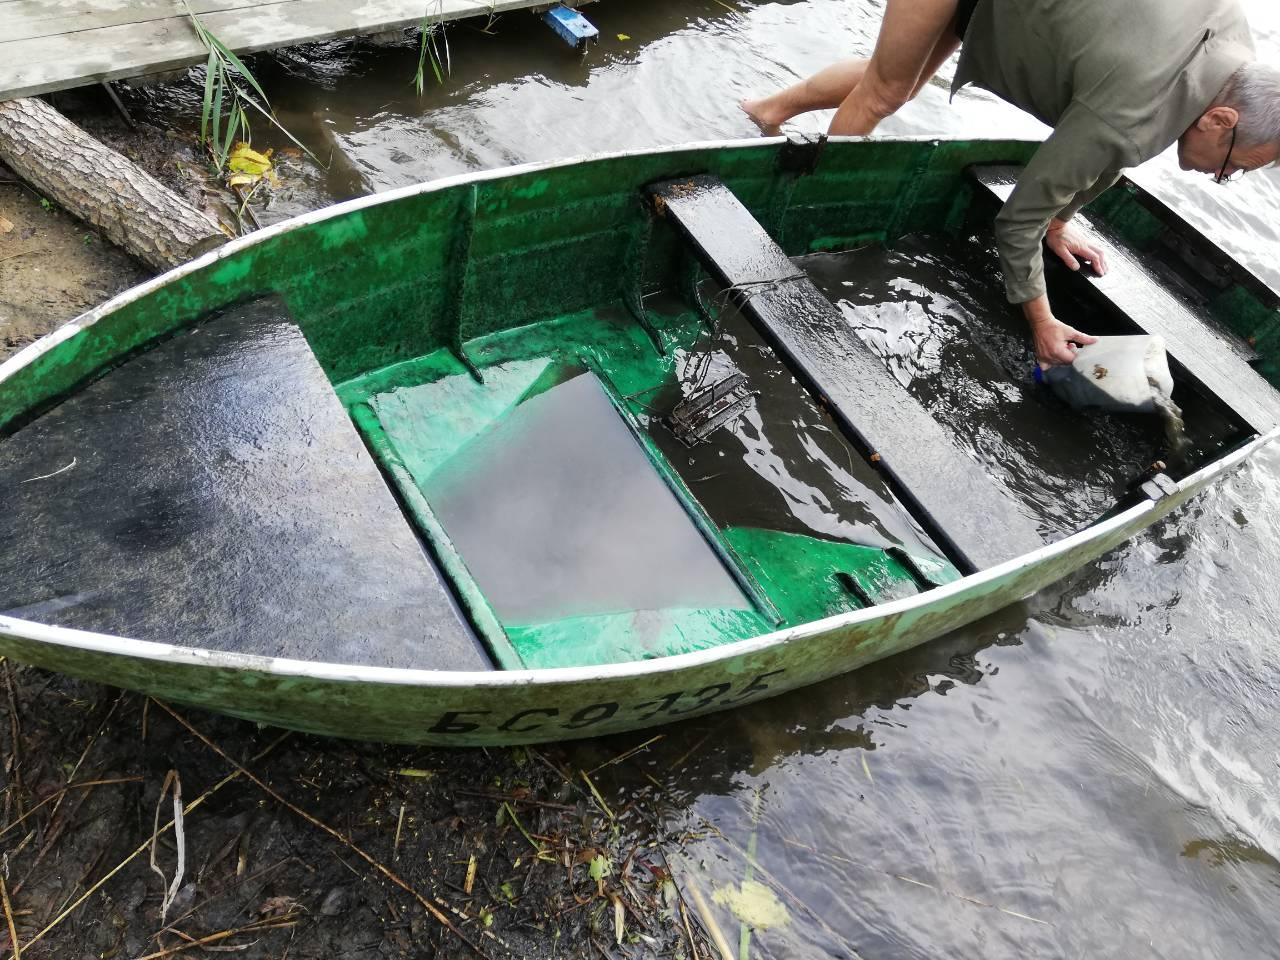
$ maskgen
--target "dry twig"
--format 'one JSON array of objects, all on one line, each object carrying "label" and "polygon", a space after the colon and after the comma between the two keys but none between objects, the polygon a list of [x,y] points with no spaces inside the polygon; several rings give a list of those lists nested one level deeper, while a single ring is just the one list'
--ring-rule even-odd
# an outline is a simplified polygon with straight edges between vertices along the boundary
[{"label": "dry twig", "polygon": [[[421,893],[353,841],[285,798],[266,783],[236,761],[163,701],[155,700],[156,704],[189,732],[236,769],[238,773],[252,782],[278,803],[345,846],[393,883],[408,893],[436,920],[451,932],[478,956],[485,957],[484,952],[454,924],[452,920]],[[497,941],[497,937],[489,931],[484,931],[483,935]],[[452,906],[445,904],[452,911]]]},{"label": "dry twig", "polygon": [[650,746],[658,741],[663,740],[666,734],[658,734],[638,745],[593,768],[585,773],[593,774],[600,770],[621,762],[645,750]]},{"label": "dry twig", "polygon": [[399,813],[393,847],[393,853],[394,859],[399,860],[399,855],[398,851],[401,840],[405,809],[405,805],[401,804],[399,808]]},{"label": "dry twig", "polygon": [[684,885],[689,892],[704,928],[721,954],[722,960],[734,960],[734,955],[710,908],[692,876],[687,876]]},{"label": "dry twig", "polygon": [[4,878],[0,875],[0,899],[2,903],[13,953],[14,960],[21,960],[21,950],[12,908]]},{"label": "dry twig", "polygon": [[138,960],[160,960],[186,950],[198,947],[204,950],[214,950],[243,949],[243,947],[214,947],[210,945],[235,936],[272,929],[290,927],[296,925],[298,914],[290,913],[278,917],[274,917],[238,928],[224,930],[198,938],[185,937],[185,942],[138,958]]},{"label": "dry twig", "polygon": [[[58,926],[112,878],[151,846],[153,839],[149,837],[120,863],[87,889],[81,896],[63,910],[41,930],[27,942],[26,946],[29,947],[40,940]],[[241,776],[241,772],[237,770],[229,774],[183,809],[184,816],[189,814],[224,787]],[[287,731],[271,743],[253,759],[260,759],[268,754],[280,743],[290,735]],[[159,833],[167,832],[174,825],[171,820]],[[11,954],[8,960],[21,960],[17,955]]]},{"label": "dry twig", "polygon": [[18,709],[10,663],[5,657],[3,662],[10,717],[11,737],[11,750],[10,759],[14,802],[20,816],[24,814],[23,798],[24,792],[21,768],[21,746],[22,740]]},{"label": "dry twig", "polygon": [[185,870],[185,836],[181,798],[181,780],[176,770],[171,769],[163,781],[155,812],[150,857],[150,868],[161,877],[162,883],[166,880],[164,872],[158,864],[156,859],[159,831],[159,816],[165,798],[172,787],[173,824],[176,846],[176,865],[173,879],[164,892],[161,904],[161,924],[167,920],[167,913],[180,886]]}]

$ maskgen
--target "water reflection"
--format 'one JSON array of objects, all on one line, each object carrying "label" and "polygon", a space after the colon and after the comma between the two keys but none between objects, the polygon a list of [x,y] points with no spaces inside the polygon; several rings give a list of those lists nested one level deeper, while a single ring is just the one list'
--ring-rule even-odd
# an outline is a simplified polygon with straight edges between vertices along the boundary
[{"label": "water reflection", "polygon": [[[897,378],[1008,491],[1051,540],[1067,534],[1106,514],[1156,458],[1173,462],[1157,417],[1138,415],[1077,414],[1034,382],[1023,322],[1006,304],[1002,286],[989,267],[995,256],[989,235],[952,243],[937,237],[903,237],[890,253],[876,246],[844,253],[807,256],[798,262]],[[1193,470],[1219,454],[1223,441],[1235,437],[1235,428],[1184,386],[1177,395],[1186,406],[1192,439],[1176,475]],[[1110,322],[1095,305],[1071,299],[1055,284],[1050,288],[1058,310],[1071,303],[1084,324],[1102,334]]]}]

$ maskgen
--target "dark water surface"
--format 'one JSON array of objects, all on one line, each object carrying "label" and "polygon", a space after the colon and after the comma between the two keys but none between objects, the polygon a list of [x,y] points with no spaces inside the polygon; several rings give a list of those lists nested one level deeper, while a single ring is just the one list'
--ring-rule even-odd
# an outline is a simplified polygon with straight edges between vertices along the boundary
[{"label": "dark water surface", "polygon": [[[834,254],[815,254],[796,260],[897,378],[1015,500],[1050,542],[1076,531],[1109,511],[1152,462],[1164,460],[1174,477],[1183,477],[1217,458],[1244,438],[1230,418],[1184,385],[1174,388],[1190,425],[1175,455],[1161,418],[1149,415],[1076,414],[1048,388],[1035,384],[1027,351],[1025,321],[1006,305],[1003,284],[991,267],[997,255],[992,237],[988,233],[955,239],[924,236],[903,237],[890,252],[877,245]],[[1098,334],[1113,332],[1111,320],[1097,307],[1053,284],[1055,309]]]},{"label": "dark water surface", "polygon": [[678,357],[679,394],[687,396],[734,375],[743,375],[752,400],[741,416],[690,447],[677,438],[659,415],[674,406],[678,396],[659,394],[652,398],[651,436],[718,526],[756,528],[880,548],[902,546],[918,556],[941,555],[906,510],[894,498],[881,473],[866,462],[829,414],[795,380],[793,375],[746,318],[708,281],[704,286],[706,300],[715,304],[715,329]]},{"label": "dark water surface", "polygon": [[[667,827],[688,833],[681,879],[702,891],[735,956],[745,942],[734,911],[773,923],[745,938],[749,956],[904,958],[1280,958],[1280,753],[1280,454],[1272,450],[1179,513],[1063,585],[918,651],[773,702],[673,728],[628,767],[649,773],[668,795]],[[273,220],[344,197],[463,171],[590,152],[754,134],[734,104],[873,44],[882,4],[839,0],[756,3],[739,0],[607,0],[587,10],[602,32],[602,44],[582,62],[525,15],[505,15],[486,34],[462,24],[449,31],[453,78],[417,99],[412,90],[414,47],[335,43],[263,61],[260,72],[289,123],[336,158],[330,173],[297,173],[266,215]],[[1280,185],[1273,174],[1255,174],[1226,189],[1180,172],[1166,155],[1136,175],[1274,284],[1280,284]],[[950,105],[944,83],[936,83],[881,132],[953,136],[1038,134],[1039,124],[988,98],[965,93]],[[1280,59],[1280,10],[1270,0],[1246,0],[1263,55]],[[198,111],[199,86],[150,94],[157,114]],[[576,746],[584,770],[647,737]],[[817,115],[795,125],[816,132],[827,120]]]}]

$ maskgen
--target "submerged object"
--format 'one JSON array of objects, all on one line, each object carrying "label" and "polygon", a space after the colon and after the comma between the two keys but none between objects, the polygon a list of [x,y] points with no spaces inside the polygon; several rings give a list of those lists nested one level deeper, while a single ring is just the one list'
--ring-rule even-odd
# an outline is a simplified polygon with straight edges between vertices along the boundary
[{"label": "submerged object", "polygon": [[1113,413],[1157,414],[1163,419],[1170,445],[1175,453],[1182,453],[1187,444],[1182,411],[1173,400],[1174,380],[1170,370],[1164,338],[1154,335],[1099,336],[1095,343],[1080,347],[1072,364],[1054,367],[1038,373],[1060,399],[1079,410],[1097,409]]},{"label": "submerged object", "polygon": [[[1202,296],[1232,328],[1184,296],[1199,275],[1184,264],[1178,302],[1152,319],[1126,313],[1127,330],[1180,315],[1176,335],[1162,328],[1196,441],[1176,471],[1104,489],[1084,526],[1046,529],[1021,494],[991,476],[981,438],[953,428],[910,391],[793,257],[893,243],[905,232],[935,238],[944,264],[959,230],[988,231],[995,211],[980,188],[985,162],[1026,162],[1036,143],[836,140],[813,145],[775,139],[689,146],[473,174],[348,202],[264,229],[118,296],[0,364],[0,656],[259,721],[339,737],[461,745],[531,742],[618,732],[747,704],[854,669],[955,630],[1053,583],[1143,530],[1280,435],[1280,301],[1236,267]],[[1176,253],[1204,240],[1127,183],[1100,199],[1098,210],[1122,223],[1144,222],[1139,239]],[[1108,249],[1109,277],[1161,282],[1117,241]],[[1159,460],[1162,441],[1140,421],[1129,464]],[[1077,433],[1068,459],[1089,459],[1093,433]],[[1188,349],[1204,336],[1230,338],[1231,351]],[[1113,297],[1076,275],[1082,296]],[[1114,299],[1089,324],[1117,317]],[[1032,431],[1018,442],[1051,444]]]},{"label": "submerged object", "polygon": [[1159,413],[1171,403],[1174,383],[1169,367],[1164,338],[1152,335],[1100,336],[1095,343],[1080,347],[1072,364],[1053,367],[1043,372],[1043,379],[1063,401],[1078,409],[1098,409],[1119,413]]}]

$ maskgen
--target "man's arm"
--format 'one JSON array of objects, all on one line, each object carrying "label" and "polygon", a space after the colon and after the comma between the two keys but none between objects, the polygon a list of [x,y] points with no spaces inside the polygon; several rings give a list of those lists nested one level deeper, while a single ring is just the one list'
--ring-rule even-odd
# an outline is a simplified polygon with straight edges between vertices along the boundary
[{"label": "man's arm", "polygon": [[1097,181],[1093,187],[1077,195],[1067,207],[1057,216],[1063,222],[1068,222],[1084,207],[1100,196],[1117,183],[1122,175],[1122,168],[1118,167],[1109,170],[1101,177]]},{"label": "man's arm", "polygon": [[1053,315],[1047,295],[1042,295],[1021,305],[1032,334],[1036,358],[1042,367],[1069,364],[1074,360],[1074,345],[1085,345],[1097,342],[1095,338],[1061,322]]},{"label": "man's arm", "polygon": [[1081,258],[1089,261],[1099,273],[1106,270],[1100,251],[1066,221],[1082,206],[1113,184],[1128,152],[1124,139],[1083,104],[1075,103],[1066,113],[1050,138],[1042,145],[1025,169],[1009,199],[996,219],[996,235],[1009,301],[1022,305],[1035,341],[1037,358],[1042,364],[1069,363],[1074,355],[1071,344],[1091,343],[1094,339],[1059,321],[1052,313],[1043,278],[1042,240],[1073,269],[1079,269]]}]

